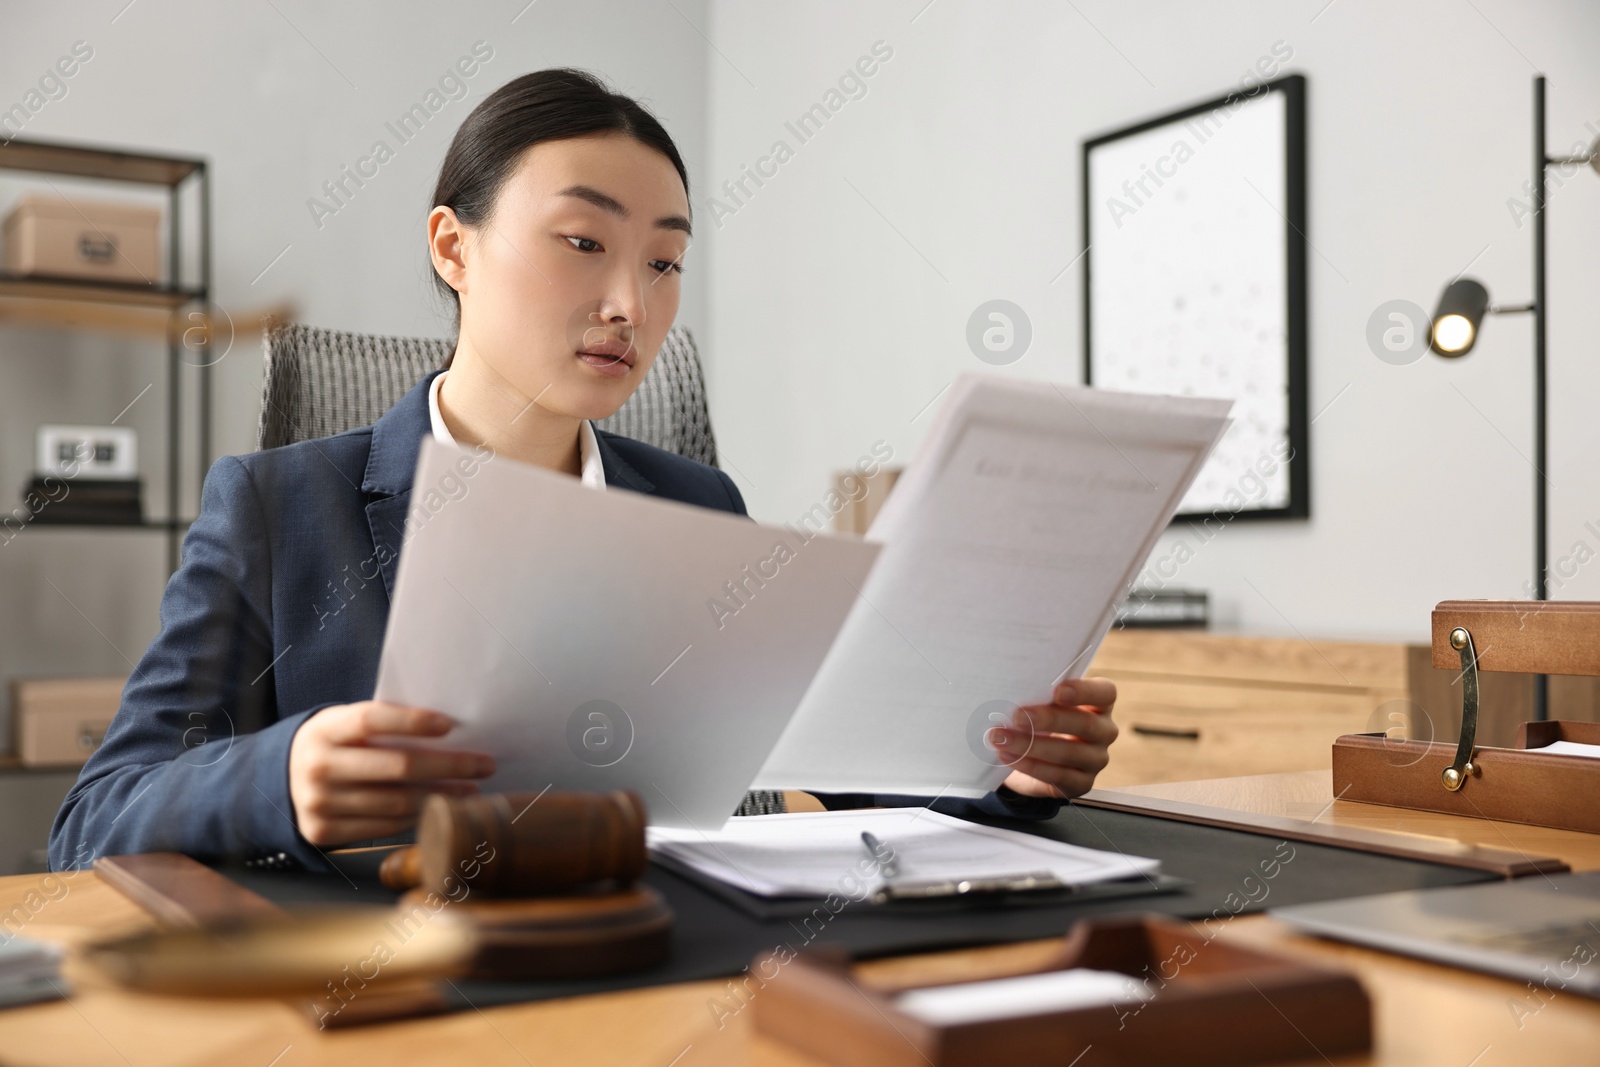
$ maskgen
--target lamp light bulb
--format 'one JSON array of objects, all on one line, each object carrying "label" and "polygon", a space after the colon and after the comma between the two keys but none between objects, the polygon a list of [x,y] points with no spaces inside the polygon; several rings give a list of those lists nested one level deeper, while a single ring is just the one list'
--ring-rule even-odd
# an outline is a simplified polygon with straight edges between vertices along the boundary
[{"label": "lamp light bulb", "polygon": [[1442,353],[1459,353],[1471,346],[1475,330],[1472,322],[1464,316],[1456,314],[1450,314],[1438,318],[1433,325],[1435,347]]}]

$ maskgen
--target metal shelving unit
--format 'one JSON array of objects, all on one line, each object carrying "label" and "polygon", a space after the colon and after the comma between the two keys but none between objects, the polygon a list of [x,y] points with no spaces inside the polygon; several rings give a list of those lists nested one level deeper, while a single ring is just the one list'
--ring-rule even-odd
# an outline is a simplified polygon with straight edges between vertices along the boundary
[{"label": "metal shelving unit", "polygon": [[[202,483],[211,461],[211,270],[210,186],[207,164],[203,159],[138,153],[111,148],[16,139],[0,144],[0,170],[162,186],[168,190],[168,259],[166,280],[152,285],[32,275],[20,276],[0,271],[0,321],[31,321],[70,326],[71,308],[92,309],[97,329],[125,325],[129,332],[150,332],[151,316],[166,316],[168,412],[166,517],[134,524],[29,523],[44,528],[165,531],[169,573],[177,568],[182,535],[189,523],[181,516],[184,424],[181,372],[187,351],[202,353],[195,365],[198,371],[196,488]],[[192,182],[198,187],[198,278],[184,279],[182,198]],[[184,314],[198,309],[208,327],[198,331],[198,343],[189,344],[193,330],[183,330]]]}]

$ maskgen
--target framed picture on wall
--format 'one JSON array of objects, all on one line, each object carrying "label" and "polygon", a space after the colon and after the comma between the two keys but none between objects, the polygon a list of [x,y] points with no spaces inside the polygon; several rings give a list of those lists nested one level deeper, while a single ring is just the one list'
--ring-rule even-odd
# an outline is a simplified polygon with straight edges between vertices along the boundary
[{"label": "framed picture on wall", "polygon": [[1184,500],[1174,521],[1245,518],[1301,518],[1309,516],[1306,247],[1305,78],[1294,74],[1085,140],[1082,151],[1085,382],[1114,390],[1233,398],[1233,423]]}]

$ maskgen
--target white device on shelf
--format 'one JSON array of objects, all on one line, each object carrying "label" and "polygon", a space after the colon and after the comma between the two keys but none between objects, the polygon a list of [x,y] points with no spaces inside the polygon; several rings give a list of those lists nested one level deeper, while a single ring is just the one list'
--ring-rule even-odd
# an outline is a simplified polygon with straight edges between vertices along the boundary
[{"label": "white device on shelf", "polygon": [[40,476],[82,477],[92,479],[131,479],[137,477],[137,443],[135,431],[130,428],[58,425],[41,425],[37,431],[36,474]]}]

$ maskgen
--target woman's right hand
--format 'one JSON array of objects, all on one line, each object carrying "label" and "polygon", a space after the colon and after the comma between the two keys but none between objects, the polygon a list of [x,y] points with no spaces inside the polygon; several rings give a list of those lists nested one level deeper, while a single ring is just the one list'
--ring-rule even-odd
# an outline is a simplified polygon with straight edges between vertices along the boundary
[{"label": "woman's right hand", "polygon": [[473,780],[493,774],[494,760],[487,754],[466,751],[384,746],[382,736],[421,738],[445,736],[456,724],[442,712],[373,701],[327,707],[303,721],[291,743],[289,758],[289,787],[298,830],[309,842],[320,847],[394,835],[414,828],[424,797],[432,792],[458,796],[478,792]]}]

